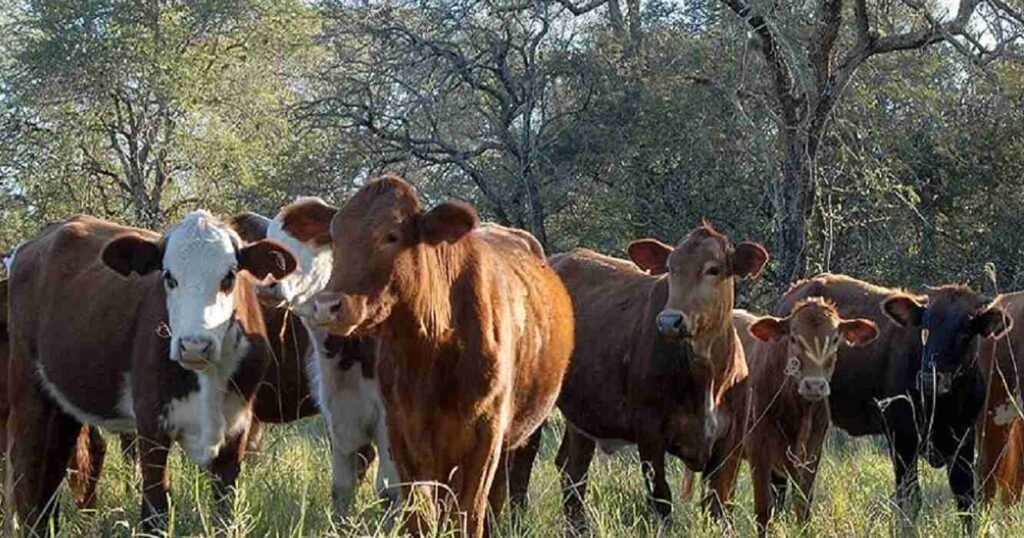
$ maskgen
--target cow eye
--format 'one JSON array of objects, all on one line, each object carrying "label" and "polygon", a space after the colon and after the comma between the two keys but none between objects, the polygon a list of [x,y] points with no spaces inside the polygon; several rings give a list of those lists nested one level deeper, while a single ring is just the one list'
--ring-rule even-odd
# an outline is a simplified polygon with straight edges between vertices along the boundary
[{"label": "cow eye", "polygon": [[221,291],[225,294],[231,292],[234,286],[236,278],[236,272],[232,269],[222,280],[220,286]]},{"label": "cow eye", "polygon": [[393,232],[389,232],[385,238],[385,243],[392,244],[392,243],[396,243],[399,241],[399,237],[397,233]]},{"label": "cow eye", "polygon": [[176,288],[178,284],[176,280],[169,271],[165,271],[163,275],[163,279],[165,284],[167,288],[172,290]]},{"label": "cow eye", "polygon": [[712,266],[705,270],[705,275],[710,276],[717,276],[721,274],[721,268],[718,266]]}]

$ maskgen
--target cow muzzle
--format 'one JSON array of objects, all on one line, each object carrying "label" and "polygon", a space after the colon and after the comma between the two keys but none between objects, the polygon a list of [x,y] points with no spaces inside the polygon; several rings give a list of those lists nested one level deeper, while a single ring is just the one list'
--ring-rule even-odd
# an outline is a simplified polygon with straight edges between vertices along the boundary
[{"label": "cow muzzle", "polygon": [[660,312],[656,318],[656,322],[659,334],[663,337],[676,340],[688,338],[692,333],[692,326],[686,315],[681,310],[667,310]]},{"label": "cow muzzle", "polygon": [[798,388],[798,393],[806,400],[812,402],[816,402],[826,399],[830,394],[830,385],[828,380],[824,378],[814,377],[806,377],[800,380]]},{"label": "cow muzzle", "polygon": [[940,371],[934,368],[924,369],[918,373],[918,385],[921,391],[925,394],[942,396],[948,394],[952,389],[953,381],[954,377],[953,373]]},{"label": "cow muzzle", "polygon": [[344,337],[352,335],[365,319],[367,310],[365,300],[348,295],[331,293],[322,293],[314,299],[313,321],[316,326],[326,330],[335,335]]},{"label": "cow muzzle", "polygon": [[199,372],[205,371],[213,362],[216,346],[211,338],[203,336],[193,336],[191,337],[181,337],[178,341],[176,353],[172,353],[172,359],[177,361],[181,366],[187,369]]}]

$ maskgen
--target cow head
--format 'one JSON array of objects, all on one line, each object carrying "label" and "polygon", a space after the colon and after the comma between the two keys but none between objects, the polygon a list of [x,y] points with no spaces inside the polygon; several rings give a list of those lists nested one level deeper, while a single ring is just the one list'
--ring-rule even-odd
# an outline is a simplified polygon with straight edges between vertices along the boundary
[{"label": "cow head", "polygon": [[639,267],[653,274],[667,273],[669,291],[666,303],[656,319],[658,331],[667,340],[698,340],[703,330],[716,328],[729,320],[733,303],[733,287],[735,278],[753,277],[759,274],[768,259],[768,253],[760,244],[745,241],[734,247],[728,238],[706,225],[702,225],[683,238],[674,248],[654,239],[643,239],[632,242],[628,247],[629,256]]},{"label": "cow head", "polygon": [[474,208],[462,202],[444,203],[428,211],[422,210],[414,189],[398,177],[388,175],[370,181],[329,218],[324,208],[289,212],[284,215],[283,229],[300,241],[322,243],[328,241],[332,242],[334,260],[345,260],[334,264],[328,290],[317,297],[315,308],[316,323],[341,336],[363,333],[372,329],[388,318],[403,293],[430,284],[416,280],[429,277],[417,269],[430,255],[418,246],[436,247],[456,244],[477,226],[478,218]]},{"label": "cow head", "polygon": [[[330,278],[334,259],[331,246],[331,236],[326,233],[317,233],[310,236],[302,233],[310,227],[327,230],[337,209],[329,205],[320,198],[304,197],[283,208],[273,220],[268,222],[266,236],[288,247],[295,255],[298,261],[296,269],[288,276],[261,287],[261,296],[275,298],[277,303],[285,305],[307,320],[314,314],[314,298],[325,289]],[[307,239],[301,240],[283,228],[287,221],[295,231]]]},{"label": "cow head", "polygon": [[885,299],[881,305],[885,314],[897,325],[919,329],[923,348],[920,371],[917,382],[922,392],[941,396],[950,392],[957,378],[962,375],[971,373],[978,368],[970,355],[972,342],[976,337],[1002,337],[1012,326],[1012,319],[999,307],[989,305],[990,301],[965,286],[951,285],[932,289],[924,301],[906,294],[896,294]]},{"label": "cow head", "polygon": [[195,211],[167,230],[159,242],[150,241],[130,232],[115,238],[103,248],[102,260],[109,267],[124,276],[134,273],[144,275],[160,271],[166,299],[170,337],[170,358],[186,368],[201,371],[218,362],[221,356],[221,346],[235,313],[237,271],[246,271],[260,282],[270,276],[282,278],[295,268],[295,259],[286,247],[269,240],[258,241],[243,247],[240,238],[232,228],[204,211]]},{"label": "cow head", "polygon": [[837,354],[840,344],[864,345],[873,341],[878,335],[876,324],[868,319],[841,319],[835,307],[821,298],[814,297],[797,302],[790,315],[784,318],[766,317],[760,318],[749,327],[750,334],[764,342],[781,341],[785,338],[787,359],[786,374],[798,377],[797,393],[805,399],[812,402],[821,401],[830,395],[830,381],[835,368]]}]

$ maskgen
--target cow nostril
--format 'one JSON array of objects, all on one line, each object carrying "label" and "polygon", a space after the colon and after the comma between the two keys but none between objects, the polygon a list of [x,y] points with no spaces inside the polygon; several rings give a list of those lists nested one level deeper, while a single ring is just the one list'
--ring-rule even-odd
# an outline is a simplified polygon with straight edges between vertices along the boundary
[{"label": "cow nostril", "polygon": [[329,310],[332,314],[337,314],[340,310],[340,305],[341,304],[337,303],[333,305],[332,305]]}]

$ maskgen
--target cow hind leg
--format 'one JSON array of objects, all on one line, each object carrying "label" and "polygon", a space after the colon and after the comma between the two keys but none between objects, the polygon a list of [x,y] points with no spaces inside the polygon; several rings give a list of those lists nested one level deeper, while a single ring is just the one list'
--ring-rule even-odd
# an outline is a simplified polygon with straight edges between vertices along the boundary
[{"label": "cow hind leg", "polygon": [[79,509],[92,509],[96,505],[98,484],[102,472],[107,449],[106,442],[98,428],[89,426],[83,426],[78,435],[74,452],[70,464],[71,472],[68,479],[69,489],[73,492],[76,504]]},{"label": "cow hind leg", "polygon": [[588,471],[593,458],[596,446],[595,442],[568,426],[563,437],[556,461],[560,470],[563,493],[563,508],[568,522],[574,532],[581,534],[585,532],[587,525],[584,501],[586,493]]},{"label": "cow hind leg", "polygon": [[511,500],[511,506],[514,515],[525,510],[528,500],[528,491],[533,466],[541,444],[544,426],[543,424],[528,438],[527,443],[510,454],[511,468],[509,472],[509,489]]}]

